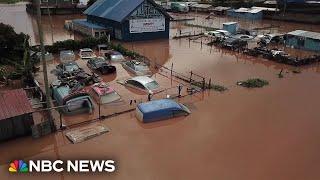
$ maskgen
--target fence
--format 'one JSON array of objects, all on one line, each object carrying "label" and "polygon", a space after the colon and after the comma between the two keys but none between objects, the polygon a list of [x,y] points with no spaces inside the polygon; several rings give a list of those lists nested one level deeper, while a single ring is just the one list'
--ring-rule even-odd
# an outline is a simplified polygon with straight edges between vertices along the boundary
[{"label": "fence", "polygon": [[[91,113],[72,115],[67,115],[61,112],[61,109],[67,106],[55,106],[50,108],[46,108],[44,95],[39,87],[26,88],[30,97],[33,99],[33,105],[36,109],[33,114],[35,125],[32,127],[33,137],[37,138],[50,133],[55,129],[62,130],[65,128],[72,128],[81,125],[103,120],[126,113],[134,111],[136,107],[139,103],[146,102],[152,100],[167,98],[175,99],[179,99],[180,102],[189,103],[193,101],[201,99],[201,96],[196,96],[205,89],[206,79],[202,76],[199,75],[194,72],[189,72],[188,75],[174,71],[173,63],[170,68],[169,68],[152,61],[144,60],[157,71],[156,76],[160,76],[169,81],[171,81],[170,86],[152,94],[146,93],[137,95],[134,97],[122,95],[121,100],[106,104],[102,104],[93,100],[94,107],[95,107]],[[54,121],[49,121],[50,117],[52,117]],[[191,96],[195,98],[187,98]]]}]

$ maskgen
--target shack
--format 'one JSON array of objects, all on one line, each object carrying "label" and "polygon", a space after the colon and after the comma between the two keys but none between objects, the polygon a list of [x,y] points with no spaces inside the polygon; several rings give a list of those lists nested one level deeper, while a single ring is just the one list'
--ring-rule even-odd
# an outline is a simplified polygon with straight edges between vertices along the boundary
[{"label": "shack", "polygon": [[109,29],[103,26],[89,22],[85,19],[74,19],[76,20],[72,20],[71,30],[75,31],[82,34],[98,38],[104,36],[108,36],[111,31],[111,29]]},{"label": "shack", "polygon": [[195,4],[191,4],[190,7],[190,11],[201,12],[206,12],[206,13],[210,12],[210,8],[213,6],[209,4],[203,4],[193,3]]},{"label": "shack", "polygon": [[231,9],[227,10],[227,15],[232,17],[241,18],[252,20],[261,20],[263,16],[263,10],[258,8],[240,8],[238,9]]},{"label": "shack", "polygon": [[0,92],[0,141],[2,141],[21,136],[27,135],[31,135],[31,127],[34,123],[32,115],[33,110],[31,104],[28,99],[26,92],[22,89],[12,90],[8,91]]},{"label": "shack", "polygon": [[223,30],[225,30],[231,33],[232,34],[236,34],[236,33],[238,30],[238,23],[236,22],[225,22],[227,23],[223,23]]},{"label": "shack", "polygon": [[229,7],[218,6],[218,7],[211,8],[211,12],[216,15],[226,15],[227,14],[227,10],[232,9]]},{"label": "shack", "polygon": [[296,30],[286,34],[286,39],[285,41],[286,45],[294,48],[312,51],[320,51],[320,34],[319,32],[315,32],[300,30]]},{"label": "shack", "polygon": [[169,34],[170,16],[162,7],[157,4],[152,0],[98,0],[83,13],[87,16],[87,21],[90,23],[99,25],[104,27],[110,30],[111,37],[119,40],[126,41],[136,41],[158,39],[162,38],[169,39]]}]

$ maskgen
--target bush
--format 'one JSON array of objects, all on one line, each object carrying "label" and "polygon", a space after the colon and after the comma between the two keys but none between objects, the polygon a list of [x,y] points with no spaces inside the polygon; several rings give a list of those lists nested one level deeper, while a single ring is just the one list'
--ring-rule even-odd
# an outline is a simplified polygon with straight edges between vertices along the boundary
[{"label": "bush", "polygon": [[245,81],[241,81],[237,82],[237,85],[249,88],[260,88],[264,86],[269,85],[269,82],[265,80],[257,78],[253,78],[255,79],[249,79]]}]

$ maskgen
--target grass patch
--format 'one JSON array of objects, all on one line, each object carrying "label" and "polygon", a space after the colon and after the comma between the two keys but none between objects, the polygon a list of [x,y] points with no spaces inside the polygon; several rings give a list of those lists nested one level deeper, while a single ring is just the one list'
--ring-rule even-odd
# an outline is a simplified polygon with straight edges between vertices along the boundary
[{"label": "grass patch", "polygon": [[248,88],[261,88],[267,85],[269,85],[269,82],[265,80],[257,78],[253,78],[255,79],[249,79],[245,81],[241,81],[237,82],[237,85],[242,86]]},{"label": "grass patch", "polygon": [[[214,84],[209,85],[208,83],[205,83],[205,89],[210,89],[215,91],[222,92],[228,90],[226,87],[220,85]],[[191,82],[191,84],[200,88],[203,88],[203,82]]]},{"label": "grass patch", "polygon": [[210,85],[212,86],[208,88],[214,90],[216,91],[221,92],[228,90],[229,89],[223,86],[219,85],[212,84],[214,85]]}]

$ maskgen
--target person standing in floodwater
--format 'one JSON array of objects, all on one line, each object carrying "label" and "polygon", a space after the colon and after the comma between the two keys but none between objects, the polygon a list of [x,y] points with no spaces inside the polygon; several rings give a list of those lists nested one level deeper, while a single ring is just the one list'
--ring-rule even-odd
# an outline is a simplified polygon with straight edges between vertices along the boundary
[{"label": "person standing in floodwater", "polygon": [[184,85],[180,84],[178,86],[178,97],[181,97],[181,94],[183,86]]}]

